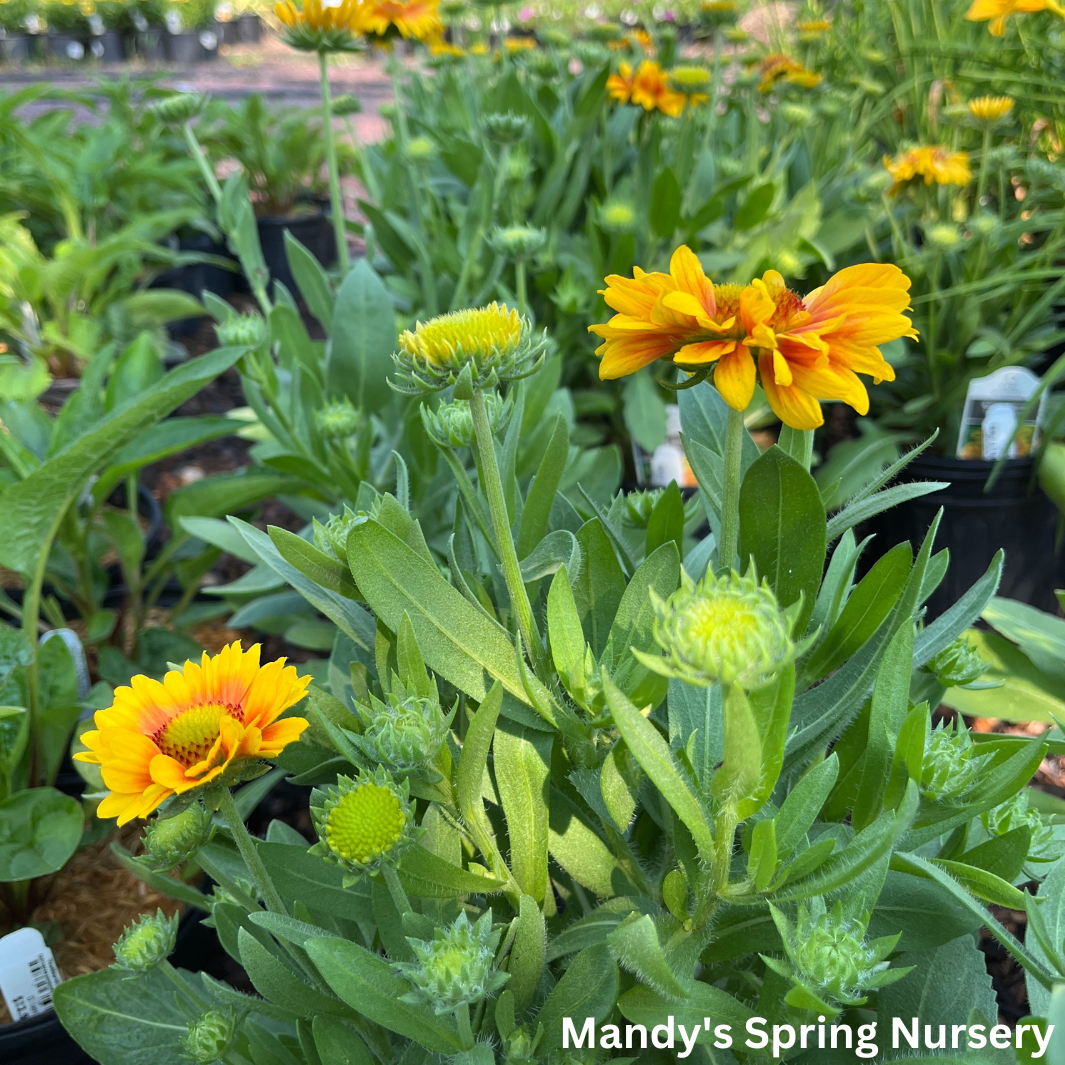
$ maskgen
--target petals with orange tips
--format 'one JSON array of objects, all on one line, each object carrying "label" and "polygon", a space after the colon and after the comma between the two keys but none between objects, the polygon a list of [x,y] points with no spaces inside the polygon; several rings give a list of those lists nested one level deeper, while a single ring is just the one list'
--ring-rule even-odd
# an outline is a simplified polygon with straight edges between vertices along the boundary
[{"label": "petals with orange tips", "polygon": [[694,343],[686,345],[678,350],[673,358],[678,365],[687,366],[699,366],[719,359],[735,350],[738,342],[734,340],[714,340]]},{"label": "petals with orange tips", "polygon": [[262,730],[262,753],[267,757],[271,757],[277,754],[291,743],[296,741],[309,726],[309,722],[305,719],[294,717],[277,721]]}]

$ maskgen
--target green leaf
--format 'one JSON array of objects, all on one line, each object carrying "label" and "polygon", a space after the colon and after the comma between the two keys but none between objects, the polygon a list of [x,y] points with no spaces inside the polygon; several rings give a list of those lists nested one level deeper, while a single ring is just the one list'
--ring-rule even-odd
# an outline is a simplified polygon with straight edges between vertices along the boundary
[{"label": "green leaf", "polygon": [[1025,825],[998,836],[993,837],[960,855],[958,860],[969,866],[974,866],[987,871],[1009,883],[1015,881],[1020,874],[1028,855],[1031,842],[1031,830]]},{"label": "green leaf", "polygon": [[982,924],[982,919],[968,909],[959,905],[943,887],[932,881],[889,870],[870,920],[869,937],[875,938],[902,933],[895,950],[902,951],[925,950],[939,946],[957,937],[977,931]]},{"label": "green leaf", "polygon": [[932,859],[933,863],[947,872],[973,895],[987,902],[1017,910],[1024,910],[1025,894],[1001,878],[984,869],[971,866],[963,862],[940,859]]},{"label": "green leaf", "polygon": [[105,969],[64,981],[53,992],[54,1008],[61,1022],[85,1052],[95,1061],[110,1065],[189,1065],[181,1044],[196,1013],[188,1007],[181,1009],[172,984],[158,968],[129,979],[128,973],[110,968]]},{"label": "green leaf", "polygon": [[680,1001],[686,997],[687,991],[671,970],[661,945],[655,923],[649,915],[638,916],[634,915],[609,934],[606,941],[618,962],[661,996],[671,1001]]},{"label": "green leaf", "polygon": [[633,756],[657,787],[665,799],[688,828],[704,860],[708,860],[713,852],[713,834],[705,812],[698,798],[682,775],[665,741],[654,727],[616,686],[604,671],[603,686],[616,725]]},{"label": "green leaf", "polygon": [[624,423],[633,440],[650,455],[665,441],[667,429],[666,410],[660,391],[649,368],[644,368],[629,376],[625,381],[622,390]]},{"label": "green leaf", "polygon": [[[1026,908],[1030,911],[1025,945],[1036,962],[1048,972],[1058,973],[1061,960],[1051,960],[1052,956],[1065,954],[1065,860],[1059,859],[1055,864],[1039,889],[1036,899],[1031,900]],[[1031,975],[1026,974],[1026,983],[1032,1014],[1045,1016],[1050,1005],[1050,991]],[[1038,916],[1034,918],[1030,915],[1032,910],[1038,910]]]},{"label": "green leaf", "polygon": [[510,846],[510,867],[524,894],[531,897],[539,904],[543,903],[548,884],[548,842],[549,778],[553,736],[542,732],[524,728],[514,722],[504,721],[497,727],[493,743],[495,774],[500,797],[506,819]]},{"label": "green leaf", "polygon": [[854,501],[839,511],[827,522],[827,540],[831,542],[848,530],[882,512],[908,501],[949,487],[949,482],[919,481],[899,485],[880,491],[869,497]]},{"label": "green leaf", "polygon": [[489,894],[503,890],[502,882],[481,876],[457,866],[415,843],[405,851],[397,870],[402,884],[408,894],[422,898],[457,898],[471,894]]},{"label": "green leaf", "polygon": [[387,377],[393,366],[391,357],[397,346],[395,314],[390,296],[382,281],[365,260],[359,260],[344,280],[337,295],[326,361],[326,382],[330,393],[347,397],[359,411],[377,412],[390,405],[393,395],[387,383]]},{"label": "green leaf", "polygon": [[[699,1029],[698,1043],[711,1044],[714,1039],[713,1027],[719,1024],[730,1025],[734,1033],[742,1032],[748,1019],[754,1015],[750,1009],[723,990],[697,980],[691,987],[687,996],[680,1002],[672,1002],[645,986],[638,986],[624,993],[620,998],[618,1004],[622,1014],[630,1022],[643,1025],[650,1033],[655,1025],[664,1024],[666,1016],[673,1014],[676,1023],[684,1025],[690,1031]],[[704,1028],[705,1017],[711,1018],[711,1029]]]},{"label": "green leaf", "polygon": [[657,501],[648,519],[645,554],[649,557],[660,547],[671,541],[675,543],[679,554],[683,549],[684,523],[685,519],[683,499],[676,481],[672,481]]},{"label": "green leaf", "polygon": [[361,1037],[349,1024],[332,1017],[322,1016],[313,1018],[312,1028],[314,1047],[319,1059],[320,1065],[373,1065],[374,1061]]},{"label": "green leaf", "polygon": [[588,644],[597,658],[602,654],[607,642],[608,635],[626,587],[624,575],[610,539],[599,518],[594,518],[584,524],[577,535],[582,554],[582,567],[573,586],[574,598]]},{"label": "green leaf", "polygon": [[186,533],[222,550],[254,566],[260,561],[257,555],[246,543],[238,531],[226,521],[217,518],[203,517],[181,517],[178,523]]},{"label": "green leaf", "polygon": [[359,590],[352,577],[349,567],[321,551],[301,536],[276,526],[268,526],[267,531],[271,541],[282,558],[311,581],[334,593],[353,599],[359,598]]},{"label": "green leaf", "polygon": [[744,231],[752,228],[764,221],[768,214],[775,196],[775,186],[771,181],[751,189],[742,205],[736,212],[733,219],[733,227],[737,230]]},{"label": "green leaf", "polygon": [[533,1004],[545,964],[547,933],[544,917],[536,901],[528,895],[521,895],[514,942],[510,955],[509,968],[511,975],[507,989],[513,997],[515,1012],[519,1017]]},{"label": "green leaf", "polygon": [[317,319],[327,334],[332,334],[334,298],[328,276],[316,257],[285,228],[284,233],[286,256],[299,293],[303,298],[312,315]]},{"label": "green leaf", "polygon": [[341,1000],[370,1020],[439,1054],[454,1055],[461,1047],[454,1020],[448,1015],[436,1015],[422,1006],[410,1005],[399,1000],[411,989],[409,983],[394,972],[386,960],[353,943],[333,937],[308,940],[306,947],[307,953],[325,980]]},{"label": "green leaf", "polygon": [[0,882],[24,881],[51,874],[62,868],[74,853],[81,841],[84,819],[83,807],[74,799],[48,786],[17,792],[0,802]]},{"label": "green leaf", "polygon": [[[568,690],[578,699],[583,693],[583,674],[586,643],[567,570],[563,564],[556,573],[552,581],[548,595],[547,614],[551,654],[556,669]],[[577,691],[578,681],[581,687]]]},{"label": "green leaf", "polygon": [[748,559],[753,557],[759,576],[767,579],[782,607],[787,608],[803,597],[803,610],[796,627],[798,632],[803,632],[813,609],[823,572],[826,548],[824,508],[814,479],[803,467],[775,445],[769,449],[753,464],[744,477],[740,494],[740,557],[745,567]]},{"label": "green leaf", "polygon": [[546,534],[551,510],[568,458],[569,444],[568,426],[564,417],[558,414],[550,440],[534,479],[529,489],[522,512],[517,544],[518,559],[525,559],[535,548]]},{"label": "green leaf", "polygon": [[615,857],[578,808],[563,792],[552,789],[549,822],[549,852],[562,869],[578,883],[602,898],[609,898],[635,890],[623,872]]},{"label": "green leaf", "polygon": [[653,233],[663,239],[671,238],[679,223],[682,205],[682,194],[676,177],[671,169],[667,166],[662,168],[656,179],[652,190],[648,220]]},{"label": "green leaf", "polygon": [[258,842],[257,850],[275,886],[283,898],[291,900],[299,899],[312,910],[354,921],[372,921],[372,906],[368,882],[362,882],[345,889],[343,871],[337,866],[316,855],[284,843]]},{"label": "green leaf", "polygon": [[119,451],[146,429],[195,394],[206,384],[234,364],[241,354],[241,349],[221,348],[184,364],[172,371],[145,391],[124,403],[22,480],[6,488],[0,495],[0,507],[4,513],[5,535],[0,542],[0,564],[21,573],[31,573],[54,538],[64,515],[87,481]]},{"label": "green leaf", "polygon": [[579,1018],[582,1024],[589,1016],[596,1022],[603,1021],[614,1007],[618,991],[618,971],[608,946],[604,943],[586,948],[576,956],[546,1000],[537,1017],[543,1031],[541,1047],[555,1051],[562,1047],[563,1018]]},{"label": "green leaf", "polygon": [[482,798],[483,782],[488,756],[502,703],[502,687],[496,683],[475,713],[471,714],[456,773],[456,799],[461,815],[469,822],[482,824],[486,821]]},{"label": "green leaf", "polygon": [[781,806],[778,816],[776,833],[778,850],[783,854],[789,853],[806,835],[816,820],[838,778],[839,766],[838,754],[833,753],[830,757],[814,766],[794,786]]}]

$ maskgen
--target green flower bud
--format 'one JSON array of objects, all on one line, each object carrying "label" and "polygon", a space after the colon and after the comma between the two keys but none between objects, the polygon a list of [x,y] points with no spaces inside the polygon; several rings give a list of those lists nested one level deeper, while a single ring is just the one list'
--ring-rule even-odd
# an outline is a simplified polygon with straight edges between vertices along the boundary
[{"label": "green flower bud", "polygon": [[786,102],[781,105],[779,110],[782,117],[788,125],[803,128],[810,126],[815,120],[815,113],[809,108],[797,103]]},{"label": "green flower bud", "polygon": [[145,914],[138,918],[133,925],[125,929],[113,948],[115,960],[113,964],[114,968],[134,973],[143,973],[155,968],[171,954],[175,946],[178,923],[178,915],[167,918],[159,908],[156,915]]},{"label": "green flower bud", "polygon": [[266,332],[266,322],[259,314],[252,313],[244,315],[237,315],[227,320],[216,324],[215,329],[219,341],[223,346],[232,347],[256,347],[264,340]]},{"label": "green flower bud", "polygon": [[636,212],[630,203],[616,199],[605,202],[599,209],[599,220],[602,227],[609,232],[618,233],[624,233],[631,232],[636,222]]},{"label": "green flower bud", "polygon": [[744,164],[741,160],[731,155],[724,155],[717,160],[717,164],[723,176],[728,177],[736,177],[742,172]]},{"label": "green flower bud", "polygon": [[209,839],[212,829],[212,818],[199,801],[195,801],[173,816],[164,818],[157,815],[147,826],[144,839],[148,859],[156,871],[168,871],[181,864],[198,851]]},{"label": "green flower bud", "polygon": [[410,394],[441,390],[451,385],[456,385],[456,398],[469,399],[474,389],[488,389],[501,382],[529,376],[540,367],[548,346],[546,334],[535,336],[527,319],[505,306],[493,303],[486,307],[468,309],[442,315],[403,333],[399,339],[400,350],[393,356],[399,371],[391,383],[394,390]]},{"label": "green flower bud", "polygon": [[924,795],[936,799],[961,800],[970,789],[981,767],[989,756],[977,754],[967,728],[952,721],[932,730],[927,738],[922,767],[921,790]]},{"label": "green flower bud", "polygon": [[928,241],[932,246],[941,250],[949,250],[955,248],[961,241],[961,234],[957,227],[949,223],[938,223],[927,228],[925,234]]},{"label": "green flower bud", "polygon": [[555,48],[564,49],[570,44],[570,35],[565,31],[559,28],[551,27],[547,27],[541,34],[543,41],[548,45]]},{"label": "green flower bud", "polygon": [[345,870],[344,885],[348,886],[361,877],[378,869],[385,863],[394,864],[412,838],[413,812],[407,781],[397,785],[387,771],[379,767],[374,774],[361,774],[356,780],[338,775],[337,786],[313,790],[311,798],[311,816],[320,841],[309,849]]},{"label": "green flower bud", "polygon": [[362,105],[360,100],[354,94],[341,94],[334,98],[331,105],[332,113],[338,117],[344,117],[356,114],[362,112]]},{"label": "green flower bud", "polygon": [[432,140],[426,137],[418,137],[410,140],[406,146],[406,157],[410,162],[423,163],[432,161],[437,156],[437,147]]},{"label": "green flower bud", "polygon": [[717,682],[751,691],[772,683],[780,672],[800,653],[792,639],[793,620],[780,611],[775,595],[764,580],[760,585],[752,574],[741,577],[736,572],[717,578],[709,575],[697,584],[682,573],[682,587],[665,601],[651,593],[655,613],[654,638],[666,655],[665,659],[634,651],[641,662],[658,673],[704,687]]},{"label": "green flower bud", "polygon": [[317,411],[315,417],[315,424],[322,436],[328,439],[341,439],[352,436],[358,429],[362,422],[361,415],[348,400],[344,399],[330,404]]},{"label": "green flower bud", "polygon": [[235,1028],[233,1018],[217,1010],[209,1010],[188,1026],[188,1031],[182,1045],[186,1056],[198,1065],[214,1065],[222,1059],[232,1043]]},{"label": "green flower bud", "polygon": [[546,242],[546,232],[542,229],[526,226],[514,225],[516,226],[497,227],[490,236],[490,244],[498,253],[516,261],[525,261],[534,257],[542,250]]},{"label": "green flower bud", "polygon": [[939,684],[945,687],[959,687],[968,685],[978,680],[990,666],[980,655],[967,636],[962,636],[955,640],[930,660],[924,668],[935,676]]},{"label": "green flower bud", "polygon": [[1041,864],[1055,862],[1065,854],[1065,839],[1060,838],[1053,823],[1040,812],[1029,807],[1029,790],[1024,788],[1004,803],[983,814],[982,819],[985,828],[992,837],[1000,836],[1019,828],[1029,828],[1030,840],[1027,861]]},{"label": "green flower bud", "polygon": [[578,59],[587,67],[594,67],[601,66],[607,62],[610,57],[610,52],[603,44],[588,40],[579,40],[574,45],[574,52]]},{"label": "green flower bud", "polygon": [[646,529],[652,512],[664,493],[664,488],[653,489],[631,492],[625,497],[626,509],[624,517],[625,523],[637,528]]},{"label": "green flower bud", "polygon": [[507,111],[486,114],[481,122],[485,135],[490,139],[500,144],[514,144],[526,139],[530,135],[532,127],[530,121],[526,116]]},{"label": "green flower bud", "polygon": [[[450,403],[443,403],[434,411],[424,404],[421,409],[422,420],[428,434],[438,445],[456,447],[472,446],[475,438],[472,416],[468,401],[456,400]],[[512,404],[503,401],[496,392],[492,391],[484,395],[486,411],[493,435],[505,429],[513,409]]]},{"label": "green flower bud", "polygon": [[1012,146],[1003,144],[992,147],[987,154],[988,167],[993,171],[1015,169],[1020,164],[1020,157]]},{"label": "green flower bud", "polygon": [[400,997],[401,1001],[421,1006],[431,1006],[436,1014],[450,1013],[460,1006],[475,1004],[502,987],[510,975],[494,969],[495,954],[502,930],[492,930],[492,911],[488,910],[473,925],[463,911],[450,927],[436,930],[432,942],[407,937],[416,958],[414,963],[394,963],[394,968],[414,985],[412,991]]},{"label": "green flower bud", "polygon": [[345,504],[343,512],[337,515],[332,515],[324,526],[314,518],[313,527],[313,537],[315,546],[324,553],[346,563],[347,557],[346,545],[348,536],[355,526],[364,522],[370,517],[376,516],[376,505],[369,514],[363,510],[355,511]]},{"label": "green flower bud", "polygon": [[704,67],[692,65],[683,65],[675,67],[669,71],[668,76],[673,89],[677,92],[687,95],[708,95],[712,80],[710,72]]},{"label": "green flower bud", "polygon": [[970,229],[974,234],[984,237],[991,235],[998,227],[999,221],[996,216],[988,212],[980,212],[970,219],[968,224]]},{"label": "green flower bud", "polygon": [[556,60],[549,52],[537,50],[528,52],[524,58],[524,65],[530,72],[543,79],[554,78],[558,72]]},{"label": "green flower bud", "polygon": [[910,972],[908,968],[889,971],[887,957],[898,942],[899,934],[868,942],[866,936],[869,914],[858,917],[845,913],[842,902],[837,902],[831,911],[827,911],[823,899],[816,897],[809,903],[800,903],[795,926],[775,907],[771,906],[772,915],[783,942],[788,962],[762,956],[771,969],[793,980],[795,987],[785,1000],[790,1004],[816,1009],[825,1007],[834,1012],[839,1006],[857,1006],[866,1002],[865,993],[896,981]]},{"label": "green flower bud", "polygon": [[704,0],[700,5],[700,17],[702,22],[711,27],[718,27],[732,24],[736,21],[740,13],[739,6],[736,0]]},{"label": "green flower bud", "polygon": [[620,40],[624,34],[624,30],[619,24],[610,22],[594,23],[585,28],[584,34],[587,39],[607,43]]},{"label": "green flower bud", "polygon": [[400,700],[390,693],[387,704],[373,697],[371,707],[355,707],[364,723],[363,735],[351,735],[351,740],[365,755],[370,765],[382,765],[398,774],[406,774],[421,767],[434,759],[444,743],[453,715],[444,716],[437,701],[412,695]]},{"label": "green flower bud", "polygon": [[1026,168],[1033,183],[1041,184],[1060,191],[1065,190],[1065,170],[1062,166],[1037,157],[1027,159]]},{"label": "green flower bud", "polygon": [[203,94],[192,92],[173,93],[149,105],[150,112],[163,123],[174,125],[180,125],[191,120],[201,114],[207,105],[207,97]]}]

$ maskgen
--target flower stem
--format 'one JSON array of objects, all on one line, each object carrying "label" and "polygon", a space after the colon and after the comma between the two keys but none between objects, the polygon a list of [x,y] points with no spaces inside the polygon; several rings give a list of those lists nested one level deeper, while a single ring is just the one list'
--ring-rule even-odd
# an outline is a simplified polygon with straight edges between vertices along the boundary
[{"label": "flower stem", "polygon": [[464,1050],[471,1050],[474,1046],[474,1040],[470,1017],[469,1006],[467,1003],[463,1003],[454,1010],[458,1028],[458,1034]]},{"label": "flower stem", "polygon": [[743,412],[728,407],[725,441],[721,525],[718,553],[719,568],[726,572],[734,566],[738,545],[739,523],[739,501],[741,478],[741,462],[744,427]]},{"label": "flower stem", "polygon": [[184,136],[194,159],[214,200],[220,204],[222,199],[222,190],[192,129],[191,123],[187,121],[183,125]]},{"label": "flower stem", "polygon": [[983,134],[979,174],[974,206],[974,211],[980,209],[986,188],[991,131],[989,127],[984,129]]},{"label": "flower stem", "polygon": [[527,285],[526,264],[524,259],[517,259],[515,263],[516,286],[519,312],[523,317],[527,316]]},{"label": "flower stem", "polygon": [[483,480],[483,488],[488,500],[501,566],[511,602],[511,609],[516,617],[522,638],[531,655],[534,668],[539,676],[545,665],[543,645],[533,617],[532,608],[521,574],[517,557],[495,451],[495,446],[482,389],[474,389],[470,405]]},{"label": "flower stem", "polygon": [[412,911],[412,907],[399,879],[397,872],[391,865],[386,862],[381,867],[381,872],[385,883],[388,888],[394,904],[401,915]]},{"label": "flower stem", "polygon": [[350,269],[350,257],[347,241],[343,202],[340,186],[336,146],[327,65],[327,53],[322,50],[319,54],[319,67],[322,107],[323,128],[327,157],[332,219],[338,258],[342,274],[346,275]]},{"label": "flower stem", "polygon": [[211,1006],[211,1002],[199,995],[192,984],[185,980],[168,960],[165,959],[159,963],[159,968],[180,994],[193,1003],[196,1009],[205,1013]]},{"label": "flower stem", "polygon": [[269,875],[239,812],[229,787],[220,788],[219,809],[226,821],[241,856],[268,909],[273,912],[288,916],[288,911]]}]

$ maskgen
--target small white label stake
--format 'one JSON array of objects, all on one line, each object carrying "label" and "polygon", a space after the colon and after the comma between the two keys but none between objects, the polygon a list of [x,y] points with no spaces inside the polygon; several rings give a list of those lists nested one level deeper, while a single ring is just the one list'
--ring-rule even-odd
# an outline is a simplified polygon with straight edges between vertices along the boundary
[{"label": "small white label stake", "polygon": [[52,1010],[52,991],[61,981],[52,952],[39,931],[33,928],[25,927],[0,938],[0,989],[13,1019],[17,1021],[33,1017]]}]

